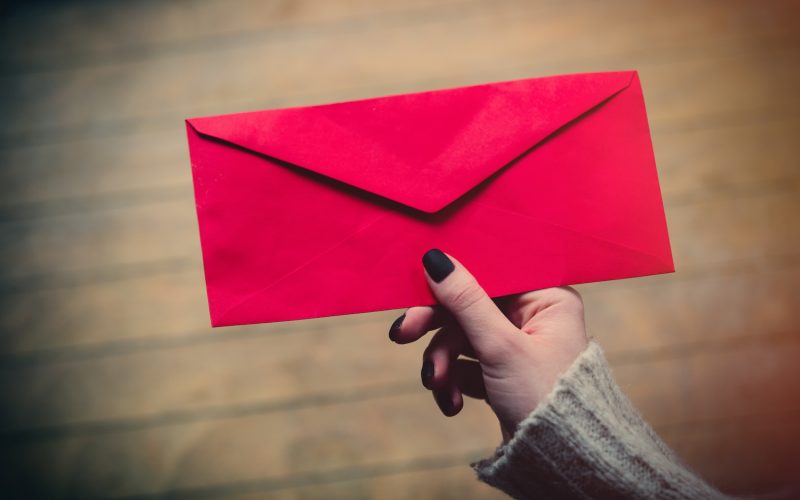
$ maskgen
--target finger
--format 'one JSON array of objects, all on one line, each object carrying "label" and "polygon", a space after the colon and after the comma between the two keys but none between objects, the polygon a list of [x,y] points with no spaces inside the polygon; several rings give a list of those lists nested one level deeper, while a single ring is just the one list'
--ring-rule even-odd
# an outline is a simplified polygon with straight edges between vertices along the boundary
[{"label": "finger", "polygon": [[[395,342],[404,343],[409,338],[417,337],[417,339],[422,336],[428,331],[439,329],[445,329],[449,335],[457,336],[459,341],[459,345],[456,349],[458,354],[472,358],[477,360],[477,355],[474,349],[468,340],[460,325],[447,310],[437,306],[436,309],[435,317],[428,322],[422,325],[415,325],[409,322],[408,326],[403,320],[402,332],[395,333],[402,337]],[[422,333],[417,333],[416,329]]]},{"label": "finger", "polygon": [[429,331],[443,327],[449,322],[454,322],[450,314],[443,308],[436,306],[422,306],[410,308],[402,315],[395,320],[391,326],[389,332],[389,337],[392,341],[400,344],[404,344],[416,341],[423,336]]},{"label": "finger", "polygon": [[445,327],[436,332],[423,354],[423,365],[421,376],[423,385],[430,390],[446,388],[454,377],[451,366],[462,352],[467,342],[465,337],[460,331]]},{"label": "finger", "polygon": [[460,390],[455,383],[449,382],[446,387],[438,388],[433,391],[434,400],[436,401],[437,405],[445,416],[450,417],[454,416],[460,412],[463,407],[463,397]]},{"label": "finger", "polygon": [[511,322],[507,319],[474,278],[458,261],[448,256],[439,250],[434,249],[427,252],[423,257],[423,263],[430,288],[439,303],[447,309],[456,319],[482,361],[487,357],[498,359],[508,347],[510,341],[518,331]]},{"label": "finger", "polygon": [[460,386],[457,370],[459,355],[466,349],[470,350],[466,338],[459,327],[452,328],[444,327],[435,334],[423,355],[422,381],[425,387],[432,390],[435,401],[444,415],[449,417],[456,415],[463,407],[463,398]]},{"label": "finger", "polygon": [[454,365],[455,382],[462,394],[475,399],[487,399],[487,394],[484,382],[483,375],[479,362],[465,359],[457,359]]}]

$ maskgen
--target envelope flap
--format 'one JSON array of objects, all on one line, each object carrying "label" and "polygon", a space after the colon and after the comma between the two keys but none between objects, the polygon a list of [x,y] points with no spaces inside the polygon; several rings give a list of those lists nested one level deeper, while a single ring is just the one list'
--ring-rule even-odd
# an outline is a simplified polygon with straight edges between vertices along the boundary
[{"label": "envelope flap", "polygon": [[323,105],[233,114],[187,120],[198,132],[317,173],[416,209],[431,213],[442,209],[559,129],[629,86],[635,71],[571,75],[521,80]]}]

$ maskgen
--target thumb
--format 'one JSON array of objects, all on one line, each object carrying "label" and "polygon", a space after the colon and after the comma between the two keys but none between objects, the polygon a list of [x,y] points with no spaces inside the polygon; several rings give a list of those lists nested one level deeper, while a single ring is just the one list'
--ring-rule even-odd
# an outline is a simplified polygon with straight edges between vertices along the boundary
[{"label": "thumb", "polygon": [[481,287],[473,276],[456,260],[437,249],[431,249],[422,258],[429,285],[438,302],[449,311],[458,322],[481,361],[490,361],[503,355],[517,331],[516,327],[510,322]]}]

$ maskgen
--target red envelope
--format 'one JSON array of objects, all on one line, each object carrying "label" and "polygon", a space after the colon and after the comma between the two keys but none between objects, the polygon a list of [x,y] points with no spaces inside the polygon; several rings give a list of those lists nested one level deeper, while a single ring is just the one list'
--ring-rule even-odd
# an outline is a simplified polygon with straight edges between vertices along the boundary
[{"label": "red envelope", "polygon": [[538,78],[330,104],[188,119],[187,128],[211,319],[214,326],[283,321],[391,309],[435,303],[423,275],[421,256],[434,246],[455,256],[471,271],[492,297],[547,287],[670,272],[674,270],[641,87],[636,72],[608,72]]}]

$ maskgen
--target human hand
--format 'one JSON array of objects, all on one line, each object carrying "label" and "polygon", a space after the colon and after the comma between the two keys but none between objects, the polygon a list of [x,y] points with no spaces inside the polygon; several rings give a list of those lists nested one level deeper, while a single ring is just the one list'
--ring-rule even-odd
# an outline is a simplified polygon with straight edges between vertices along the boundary
[{"label": "human hand", "polygon": [[403,344],[418,340],[429,331],[438,329],[423,354],[422,384],[432,392],[439,407],[446,416],[455,416],[463,407],[463,395],[486,400],[498,418],[504,442],[508,441],[521,421],[544,399],[554,386],[557,379],[587,346],[582,300],[577,292],[569,287],[545,289],[501,298],[494,301],[486,294],[471,274],[455,259],[434,248],[422,256],[426,277],[433,293],[440,305],[436,307],[412,307],[392,324],[389,335],[393,341]]}]

